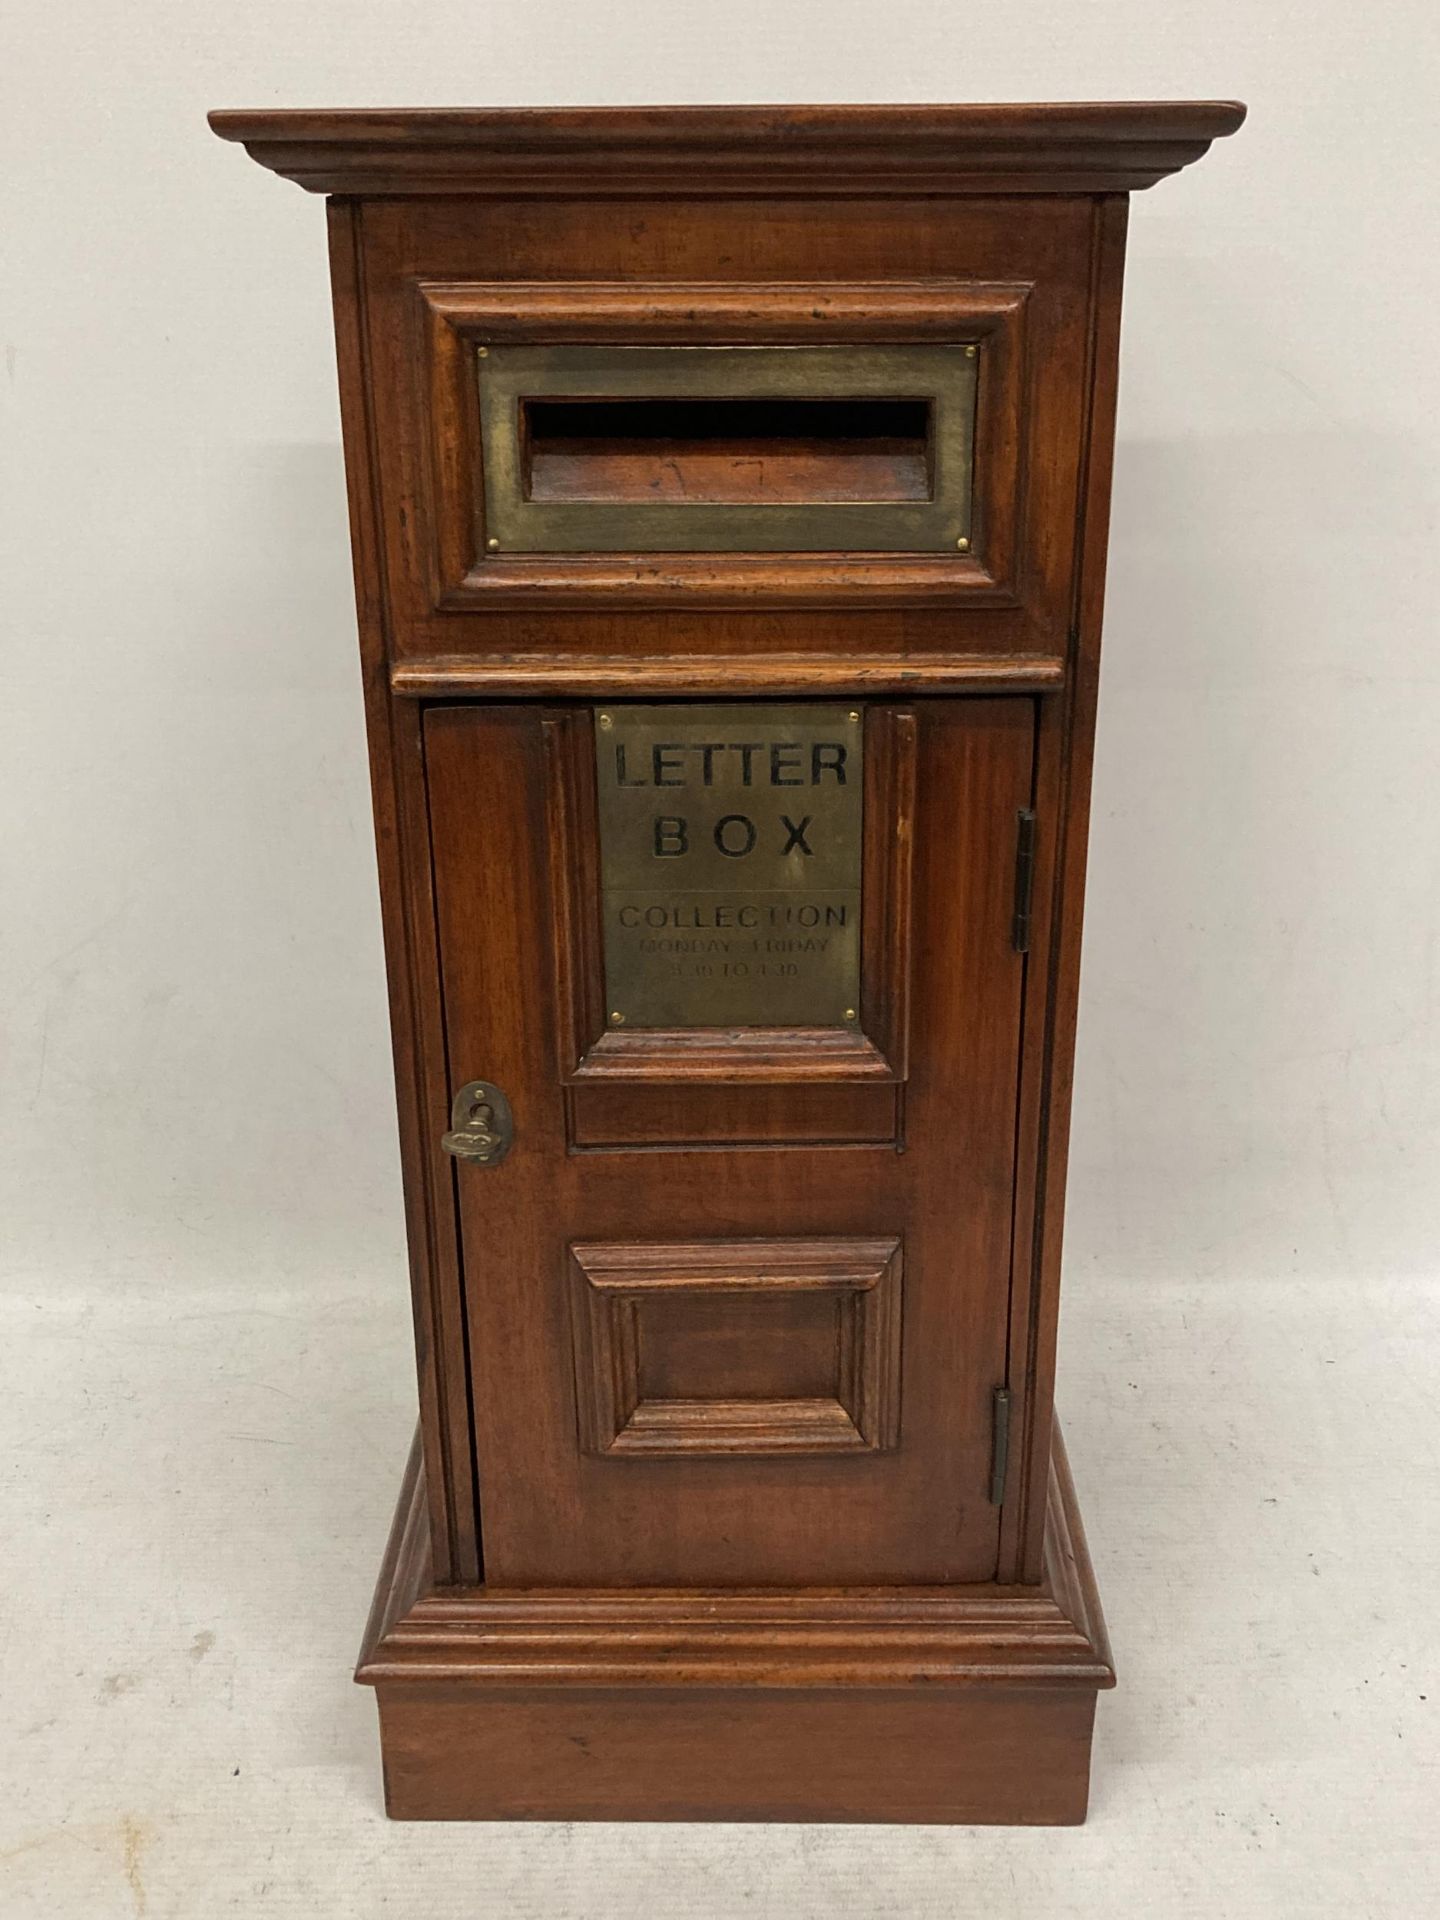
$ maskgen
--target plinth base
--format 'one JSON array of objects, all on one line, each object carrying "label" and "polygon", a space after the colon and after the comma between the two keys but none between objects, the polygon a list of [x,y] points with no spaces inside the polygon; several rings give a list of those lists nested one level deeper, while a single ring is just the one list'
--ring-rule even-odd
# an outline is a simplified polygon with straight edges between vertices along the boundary
[{"label": "plinth base", "polygon": [[1074,1824],[1085,1819],[1095,1695],[1115,1679],[1058,1429],[1049,1492],[1045,1580],[1038,1586],[739,1592],[431,1589],[422,1470],[413,1455],[356,1678],[377,1688],[388,1812],[395,1818],[689,1819]]}]

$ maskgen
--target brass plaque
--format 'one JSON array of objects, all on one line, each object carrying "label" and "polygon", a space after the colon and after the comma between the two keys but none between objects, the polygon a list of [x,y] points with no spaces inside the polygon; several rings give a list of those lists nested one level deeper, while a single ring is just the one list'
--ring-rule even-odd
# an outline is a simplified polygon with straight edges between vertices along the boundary
[{"label": "brass plaque", "polygon": [[618,705],[597,711],[595,719],[607,1012],[611,1028],[847,1026],[855,1024],[859,1007],[862,862],[863,718],[846,705],[707,705]]}]

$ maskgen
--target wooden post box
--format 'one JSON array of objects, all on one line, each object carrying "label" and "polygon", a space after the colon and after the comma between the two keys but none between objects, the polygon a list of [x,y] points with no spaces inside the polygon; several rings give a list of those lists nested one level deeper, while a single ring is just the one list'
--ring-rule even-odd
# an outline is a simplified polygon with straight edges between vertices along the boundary
[{"label": "wooden post box", "polygon": [[1094,1700],[1114,1675],[1051,1399],[1127,196],[1198,158],[1244,109],[1207,103],[1022,107],[216,113],[213,127],[274,171],[326,195],[420,1364],[420,1426],[358,1671],[379,1698],[388,1809],[396,1815],[1076,1822],[1085,1816]]}]

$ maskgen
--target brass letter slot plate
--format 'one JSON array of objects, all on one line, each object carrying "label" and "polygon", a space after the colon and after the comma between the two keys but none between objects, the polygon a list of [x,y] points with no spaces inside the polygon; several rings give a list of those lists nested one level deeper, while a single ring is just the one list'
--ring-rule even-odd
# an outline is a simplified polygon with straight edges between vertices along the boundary
[{"label": "brass letter slot plate", "polygon": [[831,705],[696,705],[616,705],[597,711],[595,725],[607,1015],[611,1028],[854,1026],[859,1005],[862,866],[863,721],[860,709]]},{"label": "brass letter slot plate", "polygon": [[477,350],[484,503],[484,544],[486,553],[665,552],[933,552],[969,549],[978,350],[973,343],[881,344],[812,347],[496,345]]}]

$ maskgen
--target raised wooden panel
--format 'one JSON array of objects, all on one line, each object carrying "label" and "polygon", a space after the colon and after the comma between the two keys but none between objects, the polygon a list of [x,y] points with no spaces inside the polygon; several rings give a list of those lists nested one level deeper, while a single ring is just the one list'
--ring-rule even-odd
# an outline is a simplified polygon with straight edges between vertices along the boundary
[{"label": "raised wooden panel", "polygon": [[580,1083],[567,1089],[568,1133],[574,1150],[682,1147],[691,1144],[731,1145],[764,1143],[776,1148],[855,1143],[889,1145],[897,1142],[901,1089],[888,1084],[776,1086],[707,1084],[702,1093],[691,1087],[603,1080]]},{"label": "raised wooden panel", "polygon": [[583,1243],[572,1246],[576,1389],[582,1446],[606,1455],[785,1454],[883,1451],[895,1445],[899,1432],[901,1252],[897,1238],[647,1244]]}]

